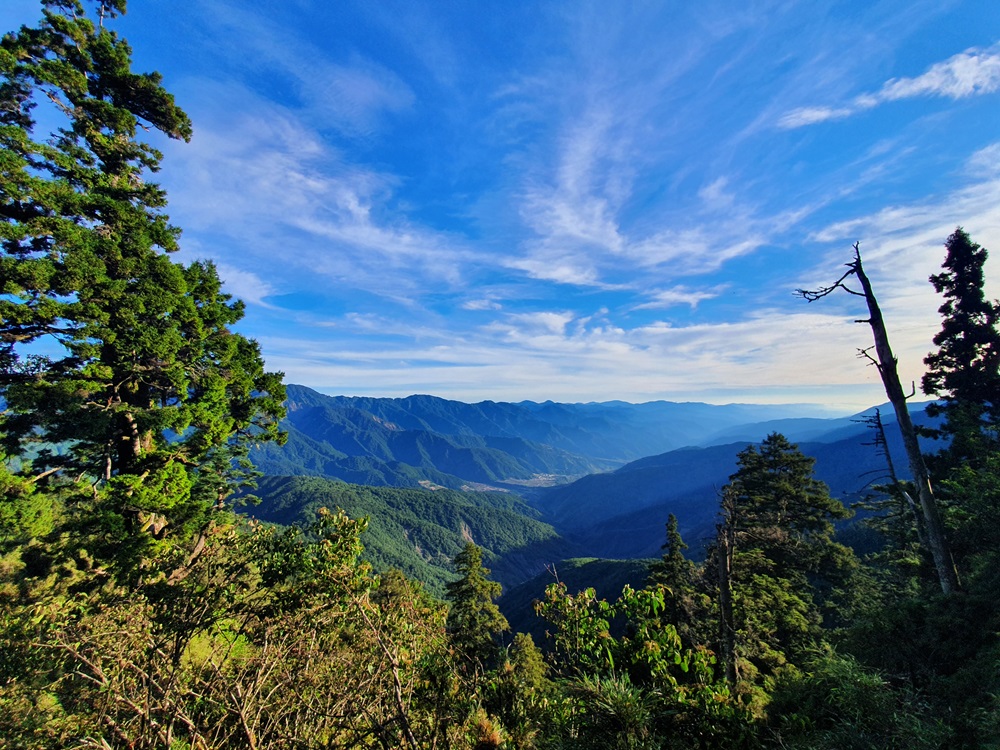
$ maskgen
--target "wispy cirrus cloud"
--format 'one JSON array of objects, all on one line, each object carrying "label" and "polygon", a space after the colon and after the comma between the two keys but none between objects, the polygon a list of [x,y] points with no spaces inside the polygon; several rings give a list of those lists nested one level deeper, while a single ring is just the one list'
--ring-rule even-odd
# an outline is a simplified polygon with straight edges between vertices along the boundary
[{"label": "wispy cirrus cloud", "polygon": [[[842,391],[848,401],[866,404],[878,395],[880,386],[877,375],[852,356],[866,342],[864,326],[852,325],[850,316],[805,306],[800,311],[760,310],[742,320],[677,326],[663,322],[627,327],[610,324],[603,315],[578,316],[562,311],[541,315],[510,315],[455,340],[431,335],[422,346],[420,336],[377,339],[377,346],[359,348],[347,341],[341,346],[324,346],[289,336],[261,341],[270,353],[269,365],[283,369],[291,382],[315,382],[323,375],[343,391],[403,396],[416,392],[433,392],[435,383],[449,382],[451,396],[465,400],[545,398],[557,389],[563,400],[606,400],[608,383],[634,400],[665,398],[708,398],[721,402],[737,399],[746,387],[755,390],[755,400],[782,403],[805,400],[830,401],[830,393]],[[378,336],[378,321],[372,321],[371,335]]]},{"label": "wispy cirrus cloud", "polygon": [[970,48],[944,61],[934,64],[920,76],[889,79],[877,92],[859,95],[846,105],[836,107],[814,106],[798,108],[787,113],[778,120],[778,126],[785,129],[793,129],[831,120],[842,119],[888,102],[915,97],[940,97],[959,99],[996,92],[1000,87],[1000,43],[987,48]]},{"label": "wispy cirrus cloud", "polygon": [[201,9],[215,29],[214,42],[230,51],[226,58],[241,63],[237,69],[246,82],[253,83],[261,77],[282,77],[290,83],[296,95],[295,103],[303,116],[324,128],[334,128],[346,135],[359,136],[371,134],[385,115],[406,110],[414,104],[414,94],[399,75],[382,65],[355,52],[336,59],[328,50],[306,40],[304,35],[275,23],[250,6],[225,0],[204,0]]},{"label": "wispy cirrus cloud", "polygon": [[[867,273],[871,278],[889,327],[894,351],[900,363],[900,371],[916,378],[923,370],[922,359],[932,348],[931,339],[940,327],[939,307],[942,301],[928,282],[929,276],[940,271],[946,238],[959,226],[963,226],[977,242],[990,249],[1000,248],[1000,143],[978,150],[969,158],[962,173],[966,176],[961,185],[952,190],[918,200],[885,206],[870,213],[820,227],[807,238],[807,242],[829,245],[829,249],[818,255],[823,259],[820,265],[807,272],[795,286],[814,289],[830,282],[842,273],[844,263],[850,260],[852,242],[859,241]],[[987,261],[985,292],[990,297],[1000,297],[1000,253],[993,253]],[[823,300],[825,307],[863,314],[855,299],[844,295],[834,295]]]},{"label": "wispy cirrus cloud", "polygon": [[646,309],[659,309],[672,307],[680,305],[688,305],[693,311],[701,302],[715,298],[722,292],[721,287],[700,290],[681,286],[671,288],[649,290],[648,295],[651,299],[647,302],[636,305],[633,309],[639,310]]},{"label": "wispy cirrus cloud", "polygon": [[[957,45],[942,55],[936,28],[991,0],[894,0],[866,3],[710,0],[696,8],[650,3],[617,7],[595,0],[511,5],[500,15],[469,4],[330,3],[308,0],[252,6],[232,0],[208,0],[165,15],[159,3],[142,3],[134,11],[164,18],[158,51],[177,51],[157,69],[189,75],[177,96],[197,123],[194,143],[170,148],[164,171],[174,221],[185,228],[184,250],[218,259],[229,289],[255,306],[242,325],[262,342],[270,367],[286,370],[289,380],[342,392],[400,396],[419,391],[460,398],[811,400],[875,403],[881,398],[878,374],[853,357],[869,341],[853,297],[806,306],[791,291],[835,278],[858,238],[888,314],[902,365],[917,378],[938,320],[926,276],[938,269],[943,239],[960,222],[1000,260],[995,181],[1000,150],[985,131],[997,97],[950,103],[996,90],[992,61],[1000,52],[956,30]],[[821,139],[805,126],[864,111],[872,114],[849,138]],[[859,85],[859,76],[891,64],[922,75],[888,80],[889,72]],[[923,115],[902,123],[888,103],[906,99]],[[997,40],[996,21],[977,27],[978,39]],[[193,34],[174,33],[178,17]],[[789,111],[789,103],[825,105]]]},{"label": "wispy cirrus cloud", "polygon": [[[614,107],[594,104],[591,113],[568,125],[558,142],[555,163],[544,177],[533,176],[531,186],[519,195],[520,215],[531,236],[521,243],[521,252],[507,261],[508,266],[538,280],[603,289],[646,288],[651,284],[670,282],[679,277],[713,272],[732,259],[754,252],[766,242],[767,228],[773,218],[756,217],[754,208],[741,198],[728,177],[720,175],[697,191],[698,202],[688,210],[661,211],[659,216],[635,221],[633,204],[639,199],[639,180],[650,178],[637,172],[639,145],[645,135],[642,118],[623,111],[612,114]],[[635,97],[644,100],[654,95],[644,90]]]},{"label": "wispy cirrus cloud", "polygon": [[478,299],[469,299],[462,303],[462,308],[471,311],[492,311],[502,309],[502,305],[494,300],[487,298],[482,298]]},{"label": "wispy cirrus cloud", "polygon": [[224,281],[225,291],[244,302],[267,307],[272,307],[265,299],[274,293],[274,287],[254,273],[249,271],[232,266],[226,263],[218,263],[217,268],[219,275]]},{"label": "wispy cirrus cloud", "polygon": [[[215,108],[197,118],[199,125],[191,144],[171,145],[171,159],[165,171],[173,186],[171,212],[189,230],[212,233],[227,240],[211,244],[215,258],[234,269],[252,262],[256,274],[273,286],[297,272],[308,271],[313,285],[318,277],[336,281],[350,280],[352,286],[379,294],[399,294],[429,279],[448,285],[460,283],[467,253],[460,238],[413,223],[394,206],[397,177],[348,160],[293,111],[258,98],[231,81],[226,85],[201,81],[195,85],[200,93],[195,109],[207,100],[232,102],[230,107]],[[262,299],[248,284],[249,301]]]}]

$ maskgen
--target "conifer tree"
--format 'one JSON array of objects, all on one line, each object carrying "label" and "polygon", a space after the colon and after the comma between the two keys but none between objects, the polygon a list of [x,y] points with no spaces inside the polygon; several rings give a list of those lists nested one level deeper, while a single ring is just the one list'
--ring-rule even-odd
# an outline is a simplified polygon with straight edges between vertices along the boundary
[{"label": "conifer tree", "polygon": [[932,341],[939,348],[924,359],[928,369],[922,380],[922,387],[926,394],[942,398],[944,403],[928,405],[927,412],[932,416],[940,415],[945,418],[939,429],[931,432],[951,440],[944,456],[951,465],[978,461],[1000,448],[1000,329],[1000,303],[987,299],[984,293],[984,265],[988,256],[987,250],[976,244],[960,226],[947,240],[942,272],[930,277],[931,285],[946,299],[939,310],[942,316],[942,328]]},{"label": "conifer tree", "polygon": [[[827,486],[813,477],[814,459],[803,454],[781,434],[772,433],[758,447],[751,445],[738,454],[738,468],[723,491],[724,515],[717,544],[710,554],[718,562],[729,560],[719,596],[723,620],[722,650],[733,663],[725,665],[735,674],[736,659],[764,674],[802,656],[815,644],[821,619],[816,596],[818,583],[838,582],[853,559],[849,550],[833,541],[834,521],[851,515],[842,503],[830,497]],[[731,595],[732,612],[727,612],[726,594]]]},{"label": "conifer tree", "polygon": [[[229,330],[243,315],[243,306],[222,292],[220,280],[212,263],[177,264],[168,255],[178,249],[179,230],[168,222],[165,191],[147,179],[158,167],[161,155],[143,133],[185,140],[192,134],[189,119],[162,85],[159,73],[132,73],[130,45],[105,26],[126,9],[124,0],[102,1],[99,24],[89,19],[81,0],[43,0],[43,18],[36,28],[24,27],[0,40],[0,395],[7,404],[0,428],[7,455],[21,456],[34,445],[40,453],[21,473],[50,483],[76,480],[86,499],[82,520],[115,554],[128,546],[122,541],[168,537],[181,542],[203,528],[210,513],[247,474],[245,455],[249,441],[278,439],[284,389],[279,374],[265,372],[257,344]],[[62,121],[51,133],[43,125],[57,117]]]},{"label": "conifer tree", "polygon": [[730,476],[737,526],[748,535],[754,545],[783,567],[806,571],[816,570],[832,542],[834,530],[833,520],[850,517],[850,513],[839,501],[830,497],[828,487],[813,476],[815,460],[803,454],[780,433],[772,433],[758,447],[751,445],[738,454],[738,471]]},{"label": "conifer tree", "polygon": [[678,528],[678,521],[675,515],[670,513],[666,526],[666,540],[662,548],[664,552],[660,559],[651,565],[649,582],[679,589],[690,583],[692,571],[692,564],[684,556],[683,551],[689,547],[683,540]]},{"label": "conifer tree", "polygon": [[699,628],[699,616],[705,614],[699,611],[698,599],[695,589],[695,565],[684,556],[684,550],[688,548],[680,533],[676,516],[670,513],[666,526],[666,541],[662,547],[664,554],[650,566],[648,585],[665,587],[664,598],[664,620],[675,626],[687,644],[700,640],[695,633]]},{"label": "conifer tree", "polygon": [[501,584],[488,579],[490,571],[482,565],[482,549],[469,541],[454,559],[455,569],[461,578],[447,585],[447,593],[450,604],[447,625],[451,640],[460,655],[477,672],[490,664],[497,652],[496,635],[509,629],[509,624],[494,602],[501,592]]}]

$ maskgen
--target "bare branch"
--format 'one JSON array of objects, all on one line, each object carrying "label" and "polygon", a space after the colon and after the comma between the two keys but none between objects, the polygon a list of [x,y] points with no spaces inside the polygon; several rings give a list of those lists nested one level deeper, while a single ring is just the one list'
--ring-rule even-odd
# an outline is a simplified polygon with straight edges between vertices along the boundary
[{"label": "bare branch", "polygon": [[839,289],[856,296],[865,296],[864,292],[859,292],[848,287],[845,283],[851,276],[856,276],[860,263],[860,257],[859,244],[857,241],[854,246],[855,254],[855,259],[852,263],[845,264],[848,269],[844,274],[831,285],[814,290],[797,289],[795,294],[803,298],[808,302],[812,302],[825,297]]}]

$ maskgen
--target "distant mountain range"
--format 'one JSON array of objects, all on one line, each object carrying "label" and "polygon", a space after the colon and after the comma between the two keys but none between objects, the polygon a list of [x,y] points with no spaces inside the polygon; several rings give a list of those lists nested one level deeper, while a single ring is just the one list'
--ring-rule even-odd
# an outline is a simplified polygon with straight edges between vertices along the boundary
[{"label": "distant mountain range", "polygon": [[618,401],[582,404],[485,402],[470,404],[422,395],[397,399],[327,396],[302,386],[288,385],[288,415],[283,425],[290,435],[286,447],[267,445],[253,451],[252,459],[266,474],[323,476],[360,484],[411,487],[437,485],[455,489],[492,487],[519,491],[618,467],[632,460],[683,447],[728,442],[719,438],[761,422],[802,417],[810,407],[656,402],[633,404]]},{"label": "distant mountain range", "polygon": [[[484,546],[500,580],[512,585],[565,557],[646,558],[659,556],[667,514],[677,514],[682,532],[695,553],[714,528],[719,490],[735,469],[737,452],[773,432],[781,432],[817,461],[817,476],[829,485],[834,496],[852,500],[885,471],[884,461],[870,444],[872,436],[862,416],[824,418],[817,407],[656,402],[637,404],[618,402],[575,404],[522,402],[469,404],[428,396],[389,399],[324,395],[302,386],[289,385],[285,428],[290,435],[286,447],[266,446],[252,452],[253,461],[267,476],[258,493],[264,502],[251,513],[276,522],[302,521],[322,503],[372,517],[367,542],[376,565],[393,565],[440,586],[448,575],[448,561],[466,538]],[[891,410],[881,409],[898,472],[907,473]],[[351,490],[342,483],[407,489],[397,493]],[[911,408],[916,422],[926,421],[922,403]]]},{"label": "distant mountain range", "polygon": [[[670,512],[678,517],[679,529],[696,557],[704,541],[714,534],[719,492],[737,467],[737,453],[772,432],[779,431],[795,443],[805,434],[812,438],[797,444],[803,453],[816,459],[815,476],[829,486],[832,495],[848,504],[860,499],[870,484],[887,481],[887,463],[871,443],[873,436],[858,414],[858,418],[771,422],[740,428],[744,434],[757,436],[752,440],[672,451],[634,461],[612,472],[590,475],[565,485],[550,488],[532,498],[534,507],[569,541],[590,556],[614,558],[658,557],[665,537],[664,524]],[[890,452],[900,478],[910,477],[897,426],[891,413],[882,416]],[[921,407],[913,413],[914,422],[926,424],[930,421]],[[827,430],[820,430],[819,422],[825,423]]]}]

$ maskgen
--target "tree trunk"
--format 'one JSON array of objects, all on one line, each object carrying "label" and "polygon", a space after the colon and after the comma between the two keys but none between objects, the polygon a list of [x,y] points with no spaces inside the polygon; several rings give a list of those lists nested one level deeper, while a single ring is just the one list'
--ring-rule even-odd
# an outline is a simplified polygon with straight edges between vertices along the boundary
[{"label": "tree trunk", "polygon": [[923,519],[927,542],[937,573],[942,591],[947,595],[959,588],[957,572],[943,530],[943,526],[933,493],[928,472],[919,445],[916,431],[907,408],[907,399],[898,377],[897,362],[891,350],[883,318],[870,282],[863,269],[860,252],[856,244],[856,254],[853,269],[863,289],[870,316],[868,320],[873,333],[877,358],[876,365],[884,385],[885,391],[894,409],[911,470]]},{"label": "tree trunk", "polygon": [[735,531],[733,527],[732,504],[723,496],[722,505],[726,517],[723,523],[717,526],[717,549],[719,584],[720,648],[726,679],[732,686],[739,680],[736,650],[736,632],[734,620],[731,577],[735,540]]}]

